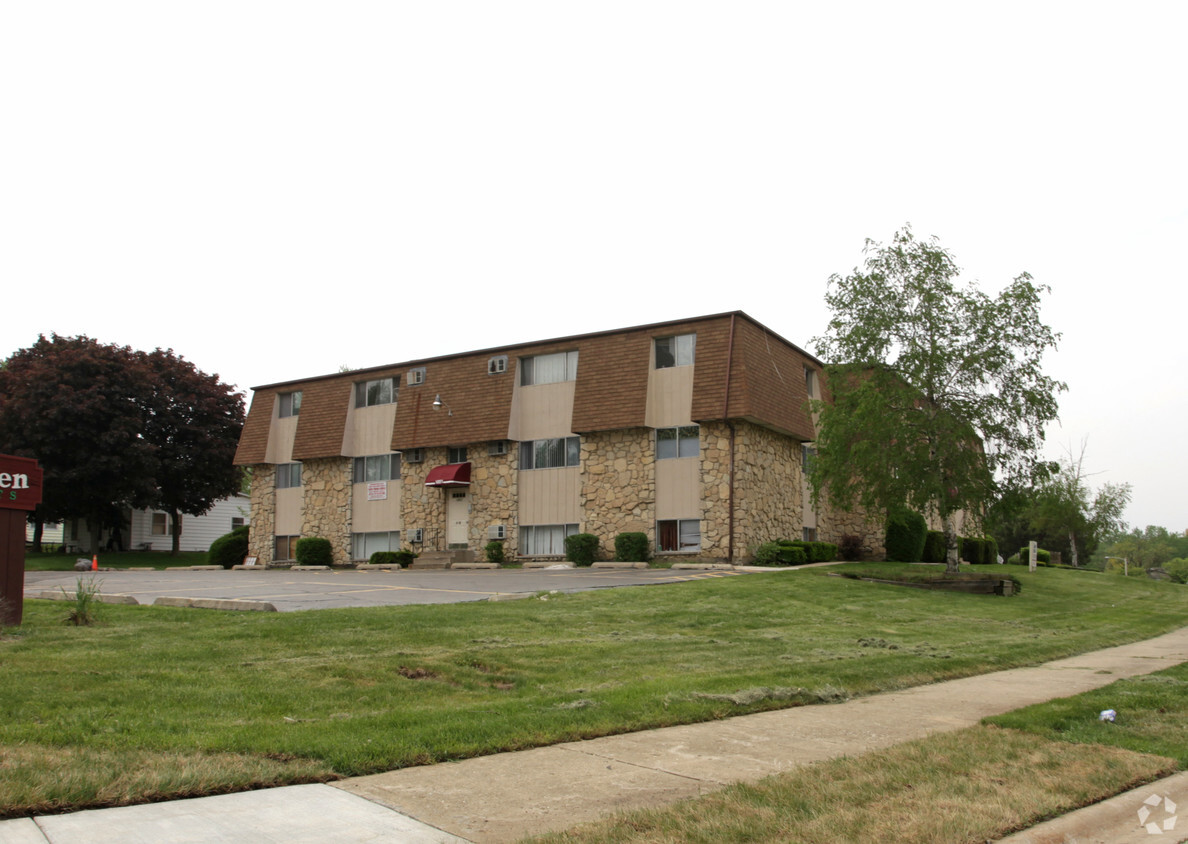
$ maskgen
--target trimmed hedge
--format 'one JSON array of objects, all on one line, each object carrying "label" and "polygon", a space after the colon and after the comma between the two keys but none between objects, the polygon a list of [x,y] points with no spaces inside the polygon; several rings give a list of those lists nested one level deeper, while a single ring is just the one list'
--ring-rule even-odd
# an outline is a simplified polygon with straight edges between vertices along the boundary
[{"label": "trimmed hedge", "polygon": [[297,540],[296,548],[296,562],[300,565],[331,565],[333,561],[332,548],[330,540],[320,537],[304,537]]},{"label": "trimmed hedge", "polygon": [[245,525],[235,529],[213,541],[208,549],[207,560],[208,565],[220,565],[229,570],[232,566],[242,564],[248,553],[249,527]]},{"label": "trimmed hedge", "polygon": [[985,537],[984,541],[985,545],[986,563],[991,564],[995,564],[998,562],[999,554],[998,546],[996,540],[992,537]]},{"label": "trimmed hedge", "polygon": [[964,537],[962,540],[962,560],[972,564],[981,564],[983,561],[983,540],[972,537]]},{"label": "trimmed hedge", "polygon": [[648,562],[650,557],[649,541],[646,534],[641,532],[625,532],[617,535],[615,539],[615,560],[621,562]]},{"label": "trimmed hedge", "polygon": [[400,564],[400,552],[386,551],[375,551],[370,557],[368,561],[370,565],[393,565]]},{"label": "trimmed hedge", "polygon": [[929,530],[926,534],[925,543],[922,555],[922,561],[928,563],[942,563],[946,562],[946,545],[944,533],[941,531],[935,531]]},{"label": "trimmed hedge", "polygon": [[588,533],[580,533],[564,537],[566,559],[580,566],[589,566],[595,561],[599,547],[598,536]]},{"label": "trimmed hedge", "polygon": [[[1051,564],[1051,556],[1049,551],[1042,549],[1037,549],[1037,563],[1046,566]],[[1030,552],[1029,547],[1025,546],[1020,548],[1018,556],[1021,564],[1025,565],[1029,564],[1030,556]]]},{"label": "trimmed hedge", "polygon": [[759,566],[775,566],[780,564],[779,557],[780,546],[775,542],[767,542],[760,545],[755,551],[753,564]]},{"label": "trimmed hedge", "polygon": [[889,514],[886,523],[886,533],[885,542],[887,561],[917,562],[922,560],[927,531],[926,521],[920,513],[912,510],[904,509]]},{"label": "trimmed hedge", "polygon": [[506,555],[503,541],[499,540],[490,540],[484,547],[484,554],[488,562],[502,565],[506,560]]}]

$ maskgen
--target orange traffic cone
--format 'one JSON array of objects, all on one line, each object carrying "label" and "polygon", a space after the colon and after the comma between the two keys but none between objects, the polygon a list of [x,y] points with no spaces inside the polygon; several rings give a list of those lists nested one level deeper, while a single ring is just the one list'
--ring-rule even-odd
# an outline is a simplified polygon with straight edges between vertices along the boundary
[{"label": "orange traffic cone", "polygon": [[93,555],[91,570],[94,571],[98,571],[98,566],[97,555]]}]

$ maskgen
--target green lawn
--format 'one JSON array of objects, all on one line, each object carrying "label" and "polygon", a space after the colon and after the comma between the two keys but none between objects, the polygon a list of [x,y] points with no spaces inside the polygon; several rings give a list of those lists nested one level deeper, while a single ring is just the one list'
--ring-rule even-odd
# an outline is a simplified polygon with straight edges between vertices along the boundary
[{"label": "green lawn", "polygon": [[263,614],[102,605],[98,627],[66,627],[64,603],[27,601],[24,625],[0,639],[6,681],[0,689],[0,748],[6,775],[0,782],[0,814],[11,816],[52,808],[102,805],[348,775],[858,695],[1036,662],[1155,635],[1180,626],[1188,610],[1188,588],[1092,573],[1005,567],[1024,581],[1023,595],[1011,599],[925,591],[825,576],[817,569],[562,595],[527,601]]},{"label": "green lawn", "polygon": [[[150,567],[158,569],[175,566],[205,565],[207,561],[207,552],[180,552],[178,556],[172,556],[167,552],[155,552],[127,551],[125,552],[105,552],[98,555],[99,565],[103,567],[117,568]],[[71,554],[26,552],[24,568],[28,571],[72,571],[78,558],[91,559],[92,555],[85,553]]]}]

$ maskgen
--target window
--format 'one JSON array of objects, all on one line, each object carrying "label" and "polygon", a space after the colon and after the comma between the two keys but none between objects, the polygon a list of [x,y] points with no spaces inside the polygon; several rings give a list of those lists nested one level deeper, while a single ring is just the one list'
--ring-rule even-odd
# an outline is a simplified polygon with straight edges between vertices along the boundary
[{"label": "window", "polygon": [[527,556],[560,556],[565,554],[564,537],[578,533],[578,526],[574,524],[556,525],[520,526],[520,554]]},{"label": "window", "polygon": [[241,528],[245,525],[245,521],[244,517],[231,517],[231,529],[234,530]]},{"label": "window", "polygon": [[297,487],[301,486],[301,463],[297,462],[286,464],[278,464],[277,471],[276,488],[281,489]]},{"label": "window", "polygon": [[359,408],[390,404],[397,401],[399,382],[399,377],[389,377],[370,381],[355,382],[355,407]]},{"label": "window", "polygon": [[662,459],[693,457],[699,456],[699,426],[683,426],[679,427],[656,429],[656,459]]},{"label": "window", "polygon": [[368,560],[373,553],[381,551],[400,551],[400,531],[383,532],[355,533],[351,534],[351,559],[356,560]]},{"label": "window", "polygon": [[407,375],[407,383],[411,386],[419,385],[424,383],[426,378],[426,367],[418,367],[409,371]]},{"label": "window", "polygon": [[508,444],[506,440],[500,440],[489,443],[487,452],[489,456],[497,456],[506,455],[508,452]]},{"label": "window", "polygon": [[463,463],[467,462],[467,449],[464,447],[447,447],[447,463],[452,464]]},{"label": "window", "polygon": [[541,469],[579,466],[580,462],[580,437],[574,437],[546,439],[520,442],[520,469]]},{"label": "window", "polygon": [[279,535],[275,537],[275,549],[274,560],[281,561],[295,560],[296,554],[296,545],[299,537],[295,535],[289,536],[281,536]]},{"label": "window", "polygon": [[657,522],[658,550],[662,552],[687,552],[700,550],[700,521],[695,519],[683,519],[681,520],[663,520]]},{"label": "window", "polygon": [[353,471],[353,483],[362,483],[383,481],[399,479],[401,475],[401,454],[386,454],[354,458]]},{"label": "window", "polygon": [[499,355],[489,359],[488,364],[488,374],[497,374],[505,372],[507,368],[508,359],[508,355]]},{"label": "window", "polygon": [[819,398],[817,383],[817,375],[816,371],[806,366],[804,369],[807,395],[809,399],[815,399]]},{"label": "window", "polygon": [[408,449],[403,452],[403,458],[404,462],[412,464],[421,463],[424,461],[424,448],[415,448],[413,449]]},{"label": "window", "polygon": [[292,392],[279,394],[279,417],[284,418],[298,416],[300,411],[302,396],[302,391],[296,391]]},{"label": "window", "polygon": [[669,337],[655,339],[655,369],[693,365],[695,353],[696,334],[686,334]]},{"label": "window", "polygon": [[168,514],[155,512],[152,515],[151,533],[155,536],[169,536],[169,527]]},{"label": "window", "polygon": [[811,474],[816,454],[816,447],[808,444],[802,444],[802,467],[805,475]]},{"label": "window", "polygon": [[803,541],[809,542],[813,542],[817,541],[817,528],[804,527],[802,530]]},{"label": "window", "polygon": [[527,386],[575,380],[578,360],[578,351],[574,351],[528,357],[520,359],[521,386]]}]

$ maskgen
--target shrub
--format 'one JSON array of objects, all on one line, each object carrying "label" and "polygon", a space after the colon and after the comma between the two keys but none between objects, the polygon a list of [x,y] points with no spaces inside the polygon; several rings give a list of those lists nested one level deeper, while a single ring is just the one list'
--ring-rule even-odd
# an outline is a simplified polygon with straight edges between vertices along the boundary
[{"label": "shrub", "polygon": [[329,540],[321,537],[304,537],[297,540],[296,548],[296,562],[300,565],[331,565],[333,560],[332,547]]},{"label": "shrub", "polygon": [[925,544],[922,556],[922,561],[930,563],[941,563],[946,562],[946,543],[943,531],[933,531],[931,530],[926,532]]},{"label": "shrub", "polygon": [[209,565],[222,565],[226,570],[236,565],[242,564],[248,553],[249,526],[242,526],[218,538],[211,543],[207,555],[207,561]]},{"label": "shrub", "polygon": [[838,545],[827,542],[816,542],[815,544],[818,548],[818,562],[831,562],[838,559]]},{"label": "shrub", "polygon": [[400,564],[399,552],[387,551],[375,551],[370,557],[368,562],[372,565],[391,565]]},{"label": "shrub", "polygon": [[780,553],[780,561],[786,564],[793,565],[801,565],[809,562],[809,558],[804,548],[797,546],[783,548]]},{"label": "shrub", "polygon": [[580,566],[589,566],[595,561],[600,543],[596,535],[588,533],[580,533],[564,537],[566,559]]},{"label": "shrub", "polygon": [[984,549],[985,557],[984,561],[988,564],[996,564],[998,561],[999,553],[996,540],[992,537],[984,537],[985,548]]},{"label": "shrub", "polygon": [[779,558],[780,546],[775,542],[768,542],[760,545],[756,550],[754,556],[754,565],[761,566],[773,566],[779,564]]},{"label": "shrub", "polygon": [[922,559],[927,531],[926,521],[920,513],[907,509],[903,509],[888,514],[885,541],[887,561],[916,562]]},{"label": "shrub", "polygon": [[972,564],[979,564],[983,563],[983,549],[984,543],[982,539],[971,537],[964,537],[962,542],[963,550],[963,560]]},{"label": "shrub", "polygon": [[488,562],[503,565],[506,559],[504,544],[501,540],[491,540],[484,547],[484,554]]},{"label": "shrub", "polygon": [[1175,558],[1162,563],[1160,566],[1170,577],[1174,582],[1181,583],[1188,583],[1188,558]]},{"label": "shrub", "polygon": [[849,561],[857,561],[862,559],[863,553],[863,540],[861,536],[853,534],[846,534],[841,537],[839,545],[839,552],[842,560]]},{"label": "shrub", "polygon": [[399,551],[392,552],[395,556],[395,561],[399,563],[402,567],[406,568],[412,565],[414,560],[420,555],[416,552],[409,549],[403,549]]},{"label": "shrub", "polygon": [[[1051,565],[1050,552],[1044,549],[1037,549],[1037,563],[1046,566]],[[1025,546],[1019,549],[1019,559],[1022,565],[1029,565],[1030,555],[1029,548]]]},{"label": "shrub", "polygon": [[642,532],[625,532],[617,535],[615,539],[615,560],[622,562],[647,562],[650,556],[649,551],[649,542],[646,534]]}]

